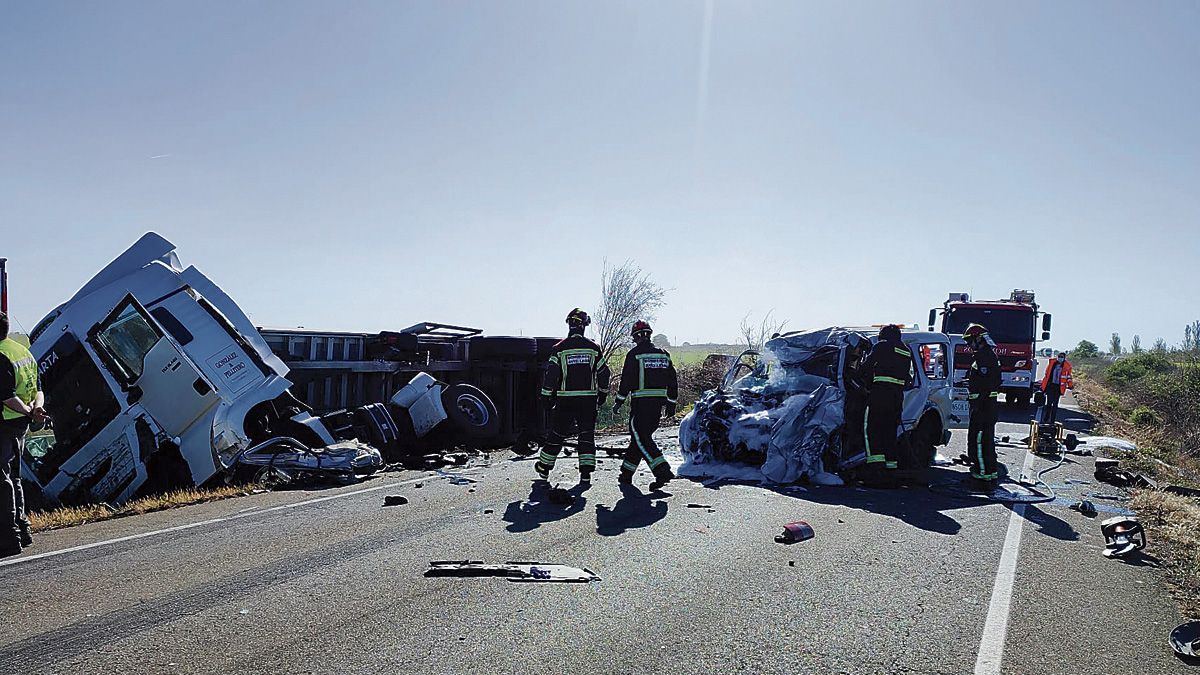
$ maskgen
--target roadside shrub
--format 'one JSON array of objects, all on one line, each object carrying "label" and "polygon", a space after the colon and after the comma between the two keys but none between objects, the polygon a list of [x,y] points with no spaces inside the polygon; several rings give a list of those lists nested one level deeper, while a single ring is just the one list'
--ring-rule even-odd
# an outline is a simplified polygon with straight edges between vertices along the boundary
[{"label": "roadside shrub", "polygon": [[1162,420],[1156,412],[1147,406],[1142,405],[1136,407],[1131,413],[1129,418],[1130,422],[1139,427],[1161,426]]},{"label": "roadside shrub", "polygon": [[1107,381],[1119,385],[1127,385],[1148,375],[1154,373],[1162,374],[1171,372],[1174,367],[1167,355],[1154,352],[1143,352],[1129,357],[1117,360],[1109,366],[1105,374]]}]

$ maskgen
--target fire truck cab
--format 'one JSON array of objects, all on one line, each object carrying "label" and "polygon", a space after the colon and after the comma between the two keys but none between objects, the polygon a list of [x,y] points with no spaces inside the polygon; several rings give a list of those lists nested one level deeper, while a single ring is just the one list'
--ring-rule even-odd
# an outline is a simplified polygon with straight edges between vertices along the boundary
[{"label": "fire truck cab", "polygon": [[[1040,311],[1032,291],[1015,289],[1008,299],[973,301],[967,293],[950,293],[942,307],[931,309],[929,315],[929,329],[933,331],[940,314],[941,319],[940,332],[959,337],[969,325],[978,323],[986,328],[993,342],[1002,368],[1002,391],[1007,402],[1026,407],[1038,385],[1036,378],[1037,368],[1036,349],[1039,338],[1038,324],[1039,316],[1041,321],[1040,340],[1050,339],[1051,315]],[[956,386],[964,382],[972,360],[968,347],[960,339],[956,341],[954,362]]]}]

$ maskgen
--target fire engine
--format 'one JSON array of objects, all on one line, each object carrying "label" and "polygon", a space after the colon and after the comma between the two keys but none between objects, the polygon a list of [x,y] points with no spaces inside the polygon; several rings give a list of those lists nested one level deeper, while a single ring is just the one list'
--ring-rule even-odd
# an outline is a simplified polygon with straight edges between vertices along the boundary
[{"label": "fire engine", "polygon": [[[1036,374],[1037,370],[1036,347],[1039,338],[1037,329],[1039,315],[1041,319],[1040,340],[1050,339],[1051,315],[1040,311],[1033,291],[1015,289],[1007,299],[995,300],[972,300],[967,293],[951,293],[941,308],[930,309],[928,329],[933,330],[940,313],[942,333],[959,336],[972,323],[981,324],[987,329],[1002,367],[1002,391],[1007,402],[1026,407],[1037,387]],[[965,381],[972,359],[966,344],[960,340],[956,342],[954,364],[956,385]]]}]

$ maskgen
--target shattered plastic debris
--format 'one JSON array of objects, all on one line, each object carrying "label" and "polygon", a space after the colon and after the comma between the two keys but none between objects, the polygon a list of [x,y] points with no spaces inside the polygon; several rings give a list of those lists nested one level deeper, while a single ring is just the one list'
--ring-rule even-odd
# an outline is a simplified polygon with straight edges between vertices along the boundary
[{"label": "shattered plastic debris", "polygon": [[1086,436],[1079,439],[1081,444],[1085,444],[1093,451],[1100,448],[1107,448],[1130,452],[1137,450],[1136,444],[1127,440],[1113,437],[1101,436]]},{"label": "shattered plastic debris", "polygon": [[813,538],[815,535],[813,528],[805,521],[798,521],[785,524],[783,532],[775,537],[776,543],[791,544]]},{"label": "shattered plastic debris", "polygon": [[409,501],[405,496],[399,495],[388,495],[384,497],[384,506],[394,506],[407,504]]},{"label": "shattered plastic debris", "polygon": [[712,507],[710,504],[694,503],[687,504],[687,508],[698,509],[711,509]]},{"label": "shattered plastic debris", "polygon": [[1173,650],[1179,655],[1188,659],[1200,659],[1200,621],[1192,621],[1181,624],[1170,633],[1169,642]]},{"label": "shattered plastic debris", "polygon": [[424,577],[503,577],[512,582],[535,582],[586,583],[600,581],[600,577],[590,570],[562,565],[537,562],[507,562],[503,564],[487,564],[480,561],[471,561],[435,561],[430,563],[430,568],[424,573]]}]

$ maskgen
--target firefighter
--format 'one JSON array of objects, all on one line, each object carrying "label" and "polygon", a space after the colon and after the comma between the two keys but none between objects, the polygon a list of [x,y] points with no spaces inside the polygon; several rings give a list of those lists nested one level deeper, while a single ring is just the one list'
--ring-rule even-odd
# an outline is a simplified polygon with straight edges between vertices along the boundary
[{"label": "firefighter", "polygon": [[7,314],[0,313],[0,360],[0,406],[3,410],[0,422],[0,557],[15,555],[33,543],[26,513],[20,474],[21,459],[25,436],[31,421],[42,423],[48,418],[44,408],[44,397],[38,386],[38,370],[36,361],[27,348],[8,337],[9,323]]},{"label": "firefighter", "polygon": [[1072,365],[1067,359],[1067,353],[1059,351],[1056,358],[1050,360],[1041,383],[1041,388],[1045,396],[1045,404],[1043,408],[1043,416],[1040,423],[1055,425],[1060,397],[1066,393],[1068,389],[1073,388]]},{"label": "firefighter", "polygon": [[973,361],[968,374],[969,423],[967,454],[972,478],[988,486],[993,484],[1000,478],[995,445],[995,428],[998,418],[998,400],[1001,384],[1001,367],[992,342],[984,325],[972,324],[964,331],[963,336],[972,352]]},{"label": "firefighter", "polygon": [[581,484],[590,483],[591,475],[596,466],[595,449],[595,431],[598,408],[605,403],[609,390],[610,370],[598,345],[583,335],[592,321],[584,310],[576,308],[567,315],[568,336],[552,348],[541,394],[551,412],[551,426],[548,441],[535,464],[535,471],[540,479],[547,480],[561,450],[563,440],[570,432],[573,423],[578,429],[578,458]]},{"label": "firefighter", "polygon": [[860,339],[850,349],[847,354],[845,371],[843,377],[846,391],[844,407],[845,416],[844,433],[845,443],[852,454],[865,449],[864,418],[870,383],[864,379],[863,366],[871,344],[868,339]]},{"label": "firefighter", "polygon": [[633,324],[631,332],[635,345],[626,356],[613,412],[617,414],[627,399],[631,399],[629,425],[631,439],[617,480],[622,486],[631,485],[634,474],[642,460],[646,461],[654,476],[649,487],[651,491],[659,490],[675,477],[670,467],[653,438],[664,412],[669,418],[676,414],[678,387],[677,374],[669,354],[651,343],[652,329],[648,322],[639,320]]},{"label": "firefighter", "polygon": [[866,481],[881,487],[891,487],[895,482],[900,456],[896,431],[901,422],[904,389],[913,383],[913,354],[903,343],[899,326],[889,325],[880,329],[877,343],[862,365],[862,377],[870,386],[864,420],[864,433],[866,449]]}]

